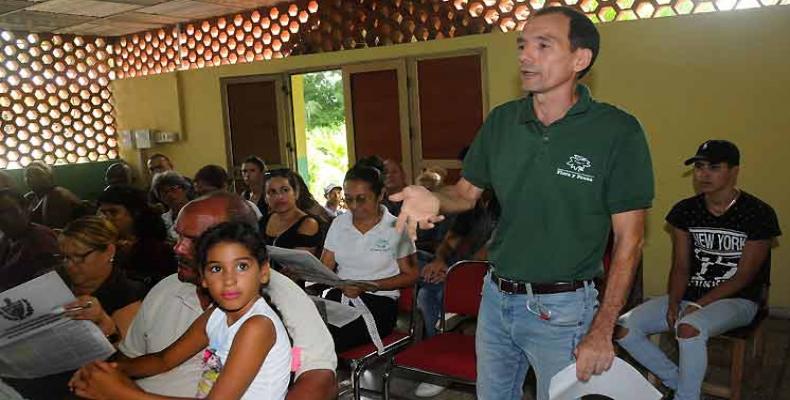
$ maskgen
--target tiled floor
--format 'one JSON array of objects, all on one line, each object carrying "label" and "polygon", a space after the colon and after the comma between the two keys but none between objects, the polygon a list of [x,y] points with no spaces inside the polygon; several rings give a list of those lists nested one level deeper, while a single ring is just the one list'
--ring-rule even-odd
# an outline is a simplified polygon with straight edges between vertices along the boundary
[{"label": "tiled floor", "polygon": [[[763,365],[757,365],[756,360],[748,359],[744,380],[743,400],[790,400],[790,332],[790,320],[771,319],[767,321],[766,348]],[[728,372],[727,360],[728,354],[726,349],[712,341],[710,352],[710,365],[708,379],[720,382],[727,382]],[[392,399],[420,399],[413,394],[418,383],[408,380],[395,378],[391,384]],[[451,387],[432,399],[439,400],[460,400],[475,399],[471,391],[464,391],[459,388]],[[380,387],[380,366],[372,374],[368,374],[366,381],[367,387]],[[363,398],[370,399],[381,399],[380,395],[366,393]],[[532,394],[526,393],[523,400],[533,400]],[[703,397],[703,400],[714,400],[716,397]],[[351,399],[351,395],[346,395],[341,399]],[[347,385],[347,381],[340,386]],[[343,374],[339,377],[343,380]]]}]

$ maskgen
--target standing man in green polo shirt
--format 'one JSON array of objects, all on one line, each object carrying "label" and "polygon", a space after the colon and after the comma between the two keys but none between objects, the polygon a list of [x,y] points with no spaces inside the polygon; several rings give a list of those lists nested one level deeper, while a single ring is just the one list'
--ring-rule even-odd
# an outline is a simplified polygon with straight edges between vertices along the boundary
[{"label": "standing man in green polo shirt", "polygon": [[[610,368],[614,355],[612,340],[613,327],[629,291],[642,246],[645,216],[654,196],[651,161],[645,135],[637,119],[618,108],[592,99],[588,89],[577,81],[591,69],[599,49],[598,29],[582,14],[570,8],[550,7],[532,14],[518,40],[520,72],[525,97],[497,107],[490,113],[466,156],[460,182],[433,194],[412,185],[390,199],[404,202],[398,223],[400,230],[407,226],[413,237],[417,227],[428,229],[442,218],[438,212],[455,213],[472,208],[484,189],[492,188],[503,205],[500,223],[489,252],[494,268],[486,279],[477,328],[477,395],[482,400],[521,399],[523,381],[529,367],[535,368],[538,384],[538,400],[547,400],[550,380],[559,371],[575,361],[578,379],[585,380]],[[610,231],[615,237],[605,296],[600,307],[593,279],[603,274],[602,260]]]}]

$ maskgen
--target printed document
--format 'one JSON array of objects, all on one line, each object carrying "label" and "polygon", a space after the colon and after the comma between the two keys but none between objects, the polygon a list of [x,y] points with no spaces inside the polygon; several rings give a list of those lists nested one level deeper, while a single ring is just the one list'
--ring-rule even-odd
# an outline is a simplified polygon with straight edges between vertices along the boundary
[{"label": "printed document", "polygon": [[378,289],[377,285],[370,281],[348,280],[341,279],[336,273],[330,270],[319,260],[312,254],[306,250],[288,249],[272,246],[267,246],[267,248],[270,258],[278,263],[300,278],[306,281],[328,285],[334,287],[340,287],[350,285],[356,286],[367,291],[374,291]]},{"label": "printed document", "polygon": [[116,351],[101,331],[93,322],[84,320],[72,320],[64,316],[62,306],[76,299],[57,273],[53,271],[1,293],[0,294],[0,377],[27,379],[40,377],[76,369],[89,362],[105,359]]}]

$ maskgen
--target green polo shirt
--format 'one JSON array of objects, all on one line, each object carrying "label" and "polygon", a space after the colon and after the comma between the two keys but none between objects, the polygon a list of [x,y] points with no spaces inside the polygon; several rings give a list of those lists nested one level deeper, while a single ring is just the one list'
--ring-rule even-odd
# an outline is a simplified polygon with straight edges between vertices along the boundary
[{"label": "green polo shirt", "polygon": [[594,278],[602,274],[602,260],[611,227],[611,215],[631,210],[650,208],[654,193],[651,160],[644,132],[636,118],[611,105],[594,101],[585,85],[578,85],[579,99],[563,118],[546,127],[535,116],[531,96],[501,105],[490,113],[466,156],[463,166],[463,177],[477,187],[493,189],[502,206],[502,213],[489,251],[490,259],[501,277],[536,283],[544,283]]}]

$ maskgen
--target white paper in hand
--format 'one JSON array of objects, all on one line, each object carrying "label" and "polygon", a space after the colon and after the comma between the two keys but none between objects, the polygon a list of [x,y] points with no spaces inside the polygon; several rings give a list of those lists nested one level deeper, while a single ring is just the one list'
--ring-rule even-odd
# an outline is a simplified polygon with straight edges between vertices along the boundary
[{"label": "white paper in hand", "polygon": [[348,285],[356,286],[366,291],[375,291],[379,288],[376,283],[369,281],[347,280],[340,278],[336,273],[325,267],[321,261],[308,251],[299,249],[287,249],[274,246],[267,246],[267,250],[271,259],[272,260],[287,268],[294,274],[305,281],[319,283],[335,287],[342,287]]},{"label": "white paper in hand", "polygon": [[89,362],[97,360],[104,360],[116,350],[93,322],[84,320],[71,320],[58,311],[65,304],[75,300],[74,296],[56,272],[50,272],[1,293],[0,294],[0,343],[0,376],[21,379],[35,378],[76,369]]},{"label": "white paper in hand", "polygon": [[602,374],[592,376],[586,383],[576,379],[576,364],[573,363],[552,377],[549,392],[549,400],[574,400],[586,395],[596,394],[606,396],[615,400],[628,400],[632,399],[649,400],[659,400],[663,395],[654,387],[635,369],[620,358],[615,358],[611,368]]}]

